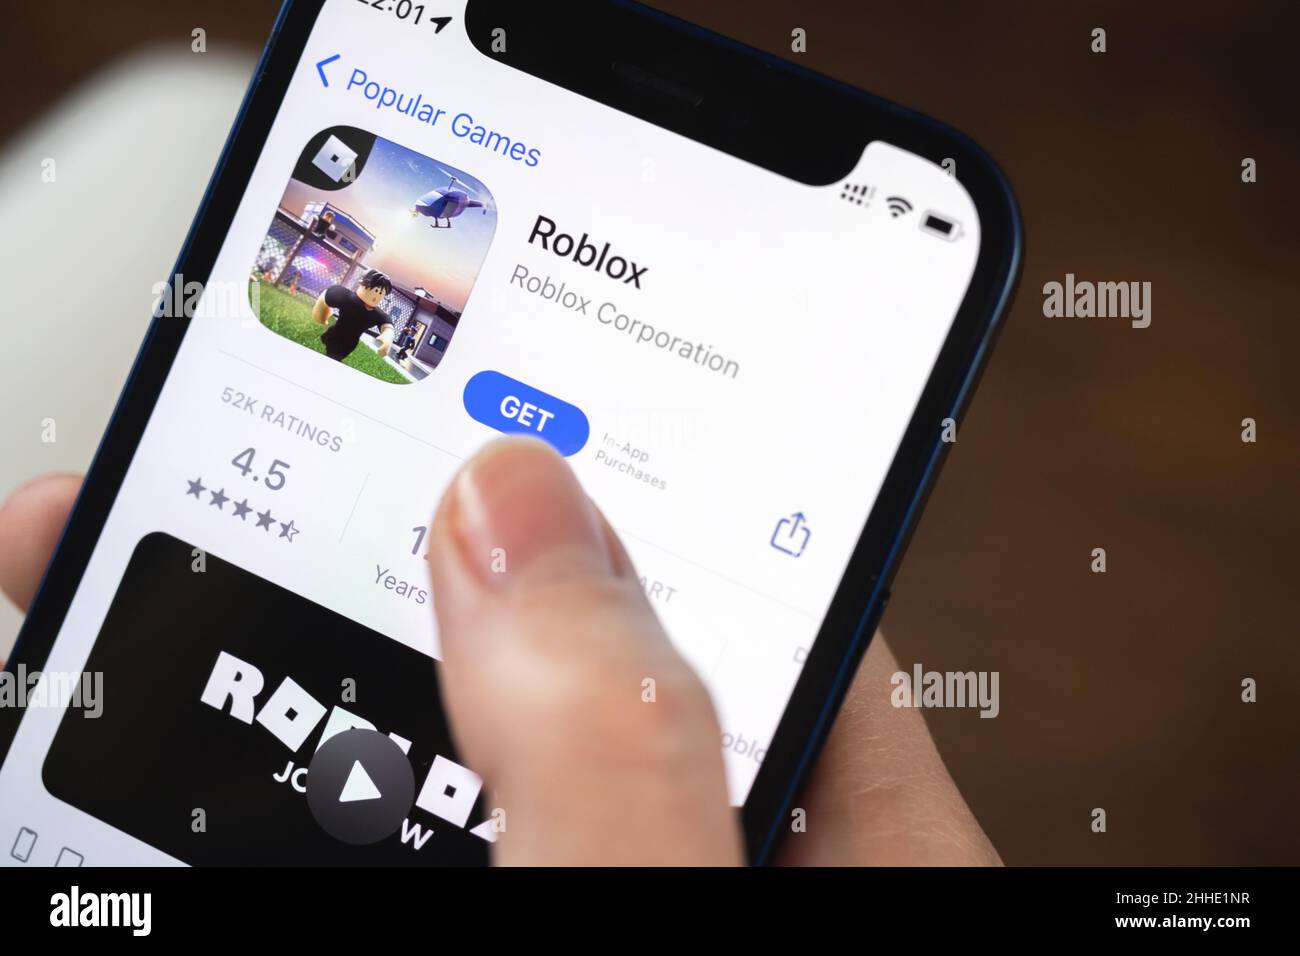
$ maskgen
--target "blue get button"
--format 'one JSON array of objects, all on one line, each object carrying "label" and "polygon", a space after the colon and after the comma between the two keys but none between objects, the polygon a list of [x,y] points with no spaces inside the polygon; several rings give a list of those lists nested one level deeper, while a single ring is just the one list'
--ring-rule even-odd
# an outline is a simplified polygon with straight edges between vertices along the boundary
[{"label": "blue get button", "polygon": [[467,383],[462,397],[467,413],[478,422],[507,434],[528,433],[544,440],[567,458],[585,447],[591,429],[586,416],[579,408],[496,371],[485,370],[475,374]]}]

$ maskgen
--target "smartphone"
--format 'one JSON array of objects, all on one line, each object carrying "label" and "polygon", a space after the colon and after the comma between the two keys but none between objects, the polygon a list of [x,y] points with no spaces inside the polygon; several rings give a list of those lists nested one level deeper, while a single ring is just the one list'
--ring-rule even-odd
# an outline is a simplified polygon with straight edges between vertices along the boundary
[{"label": "smartphone", "polygon": [[426,563],[427,521],[462,461],[500,434],[532,434],[557,448],[625,541],[652,606],[716,703],[729,790],[754,863],[768,859],[888,599],[890,580],[1011,295],[1021,255],[1019,215],[1003,175],[965,136],[903,108],[633,3],[444,3],[437,18],[420,3],[291,0],[283,8],[55,555],[3,677],[14,706],[0,707],[0,826],[15,839],[5,864],[483,864],[502,828],[489,788],[458,752],[438,699],[439,648]]}]

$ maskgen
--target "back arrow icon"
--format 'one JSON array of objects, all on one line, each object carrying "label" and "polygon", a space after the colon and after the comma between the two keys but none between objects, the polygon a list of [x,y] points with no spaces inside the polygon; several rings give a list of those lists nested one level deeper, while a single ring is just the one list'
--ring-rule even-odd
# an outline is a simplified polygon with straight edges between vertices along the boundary
[{"label": "back arrow icon", "polygon": [[336,54],[319,61],[316,65],[322,84],[328,89],[329,83],[324,70],[325,66],[341,58],[341,54]]}]

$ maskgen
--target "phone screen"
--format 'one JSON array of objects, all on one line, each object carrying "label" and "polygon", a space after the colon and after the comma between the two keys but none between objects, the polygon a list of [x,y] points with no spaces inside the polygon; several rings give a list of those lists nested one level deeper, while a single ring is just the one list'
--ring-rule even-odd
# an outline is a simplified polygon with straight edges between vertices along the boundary
[{"label": "phone screen", "polygon": [[[974,272],[981,239],[976,207],[963,185],[936,162],[875,139],[843,183],[811,187],[504,65],[409,4],[386,9],[340,0],[320,13],[206,283],[173,282],[191,301],[161,308],[194,313],[0,771],[0,815],[19,839],[5,863],[479,862],[495,835],[492,796],[456,753],[429,678],[440,656],[425,558],[427,525],[442,491],[464,460],[501,433],[533,434],[560,450],[627,546],[649,599],[676,645],[705,681],[718,712],[731,800],[743,805]],[[323,746],[354,729],[377,730],[385,744],[367,755]],[[799,137],[798,117],[772,117],[772,137]],[[361,803],[384,820],[348,816]]]}]

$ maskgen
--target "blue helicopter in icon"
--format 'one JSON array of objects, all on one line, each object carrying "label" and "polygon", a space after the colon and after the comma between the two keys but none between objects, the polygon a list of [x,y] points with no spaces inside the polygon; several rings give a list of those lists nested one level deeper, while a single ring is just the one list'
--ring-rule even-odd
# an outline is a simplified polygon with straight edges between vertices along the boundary
[{"label": "blue helicopter in icon", "polygon": [[481,208],[485,216],[488,210],[487,204],[480,200],[472,198],[464,189],[457,188],[457,178],[452,176],[447,187],[434,189],[419,198],[411,209],[411,217],[423,216],[431,218],[431,228],[451,228],[451,219],[460,216],[466,209]]}]

